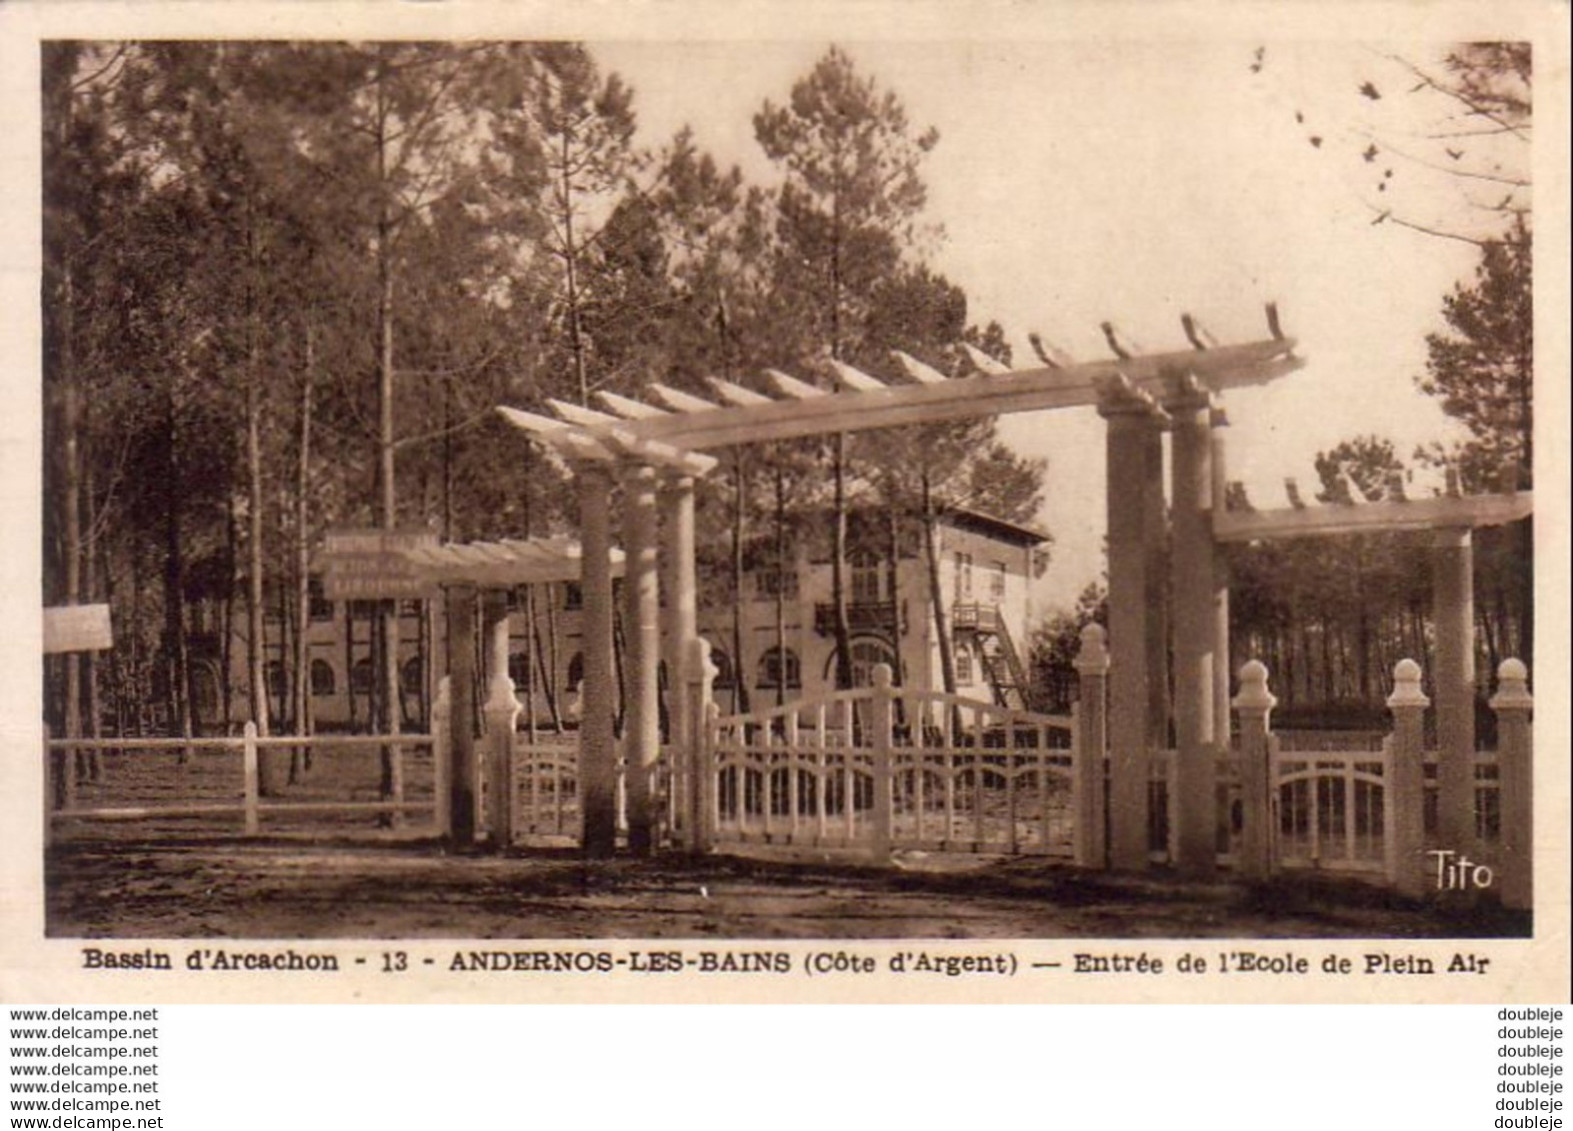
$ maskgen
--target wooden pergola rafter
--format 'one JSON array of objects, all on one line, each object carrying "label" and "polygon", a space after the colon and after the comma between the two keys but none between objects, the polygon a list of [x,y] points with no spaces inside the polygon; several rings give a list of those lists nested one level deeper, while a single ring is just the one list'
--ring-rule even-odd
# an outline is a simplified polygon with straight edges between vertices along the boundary
[{"label": "wooden pergola rafter", "polygon": [[967,349],[980,373],[969,377],[949,377],[925,363],[900,352],[893,354],[912,383],[892,384],[836,360],[827,365],[839,389],[833,391],[776,369],[764,373],[777,397],[719,378],[708,379],[716,401],[656,383],[647,388],[659,406],[614,394],[597,394],[605,413],[553,400],[551,407],[561,420],[582,430],[582,439],[604,444],[619,434],[631,440],[667,443],[688,452],[840,432],[850,432],[1027,411],[1100,405],[1113,381],[1164,402],[1182,394],[1188,381],[1209,392],[1264,384],[1302,367],[1293,337],[1279,336],[1262,340],[1210,348],[1137,355],[1077,364],[1009,369],[976,349]]}]

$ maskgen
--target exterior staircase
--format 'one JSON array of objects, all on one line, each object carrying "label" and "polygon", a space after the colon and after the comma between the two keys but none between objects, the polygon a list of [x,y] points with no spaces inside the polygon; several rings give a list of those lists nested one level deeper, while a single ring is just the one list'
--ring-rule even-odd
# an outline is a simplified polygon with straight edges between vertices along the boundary
[{"label": "exterior staircase", "polygon": [[1029,711],[1038,711],[1037,699],[1022,659],[1007,625],[997,606],[973,603],[956,605],[953,610],[952,624],[956,639],[970,643],[978,656],[996,704],[1001,707]]}]

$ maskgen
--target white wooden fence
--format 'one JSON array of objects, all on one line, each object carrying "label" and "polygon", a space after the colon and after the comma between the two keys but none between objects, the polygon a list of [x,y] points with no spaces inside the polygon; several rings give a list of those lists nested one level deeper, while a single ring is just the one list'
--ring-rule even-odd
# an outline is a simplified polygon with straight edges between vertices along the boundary
[{"label": "white wooden fence", "polygon": [[[249,721],[240,737],[45,739],[45,833],[68,823],[78,832],[97,822],[149,822],[162,831],[205,828],[204,819],[234,817],[245,834],[261,833],[265,818],[359,815],[383,817],[400,826],[408,816],[421,817],[429,832],[441,831],[443,820],[444,745],[428,734],[412,733],[393,736],[328,734],[259,737]],[[263,795],[261,762],[265,751],[274,751],[277,758],[293,750],[312,760],[313,768],[299,785],[287,787],[276,796]],[[366,773],[347,779],[333,763],[385,747],[393,750],[392,792],[388,797]],[[80,772],[79,759],[96,767],[96,774]]]},{"label": "white wooden fence", "polygon": [[715,777],[708,816],[712,838],[718,842],[860,846],[880,857],[895,848],[939,851],[1028,853],[1072,856],[1075,815],[1071,785],[1078,730],[1074,717],[1040,715],[955,696],[893,687],[888,665],[875,666],[873,687],[836,693],[764,711],[715,719],[707,746]]}]

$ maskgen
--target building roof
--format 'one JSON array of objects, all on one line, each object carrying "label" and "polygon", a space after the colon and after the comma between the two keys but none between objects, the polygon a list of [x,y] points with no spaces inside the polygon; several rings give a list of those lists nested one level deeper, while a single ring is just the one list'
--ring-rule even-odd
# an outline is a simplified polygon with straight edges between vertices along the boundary
[{"label": "building roof", "polygon": [[1034,546],[1050,541],[1051,535],[1036,528],[1002,519],[984,512],[965,508],[946,511],[940,520],[945,524],[958,529],[979,533],[1023,546]]}]

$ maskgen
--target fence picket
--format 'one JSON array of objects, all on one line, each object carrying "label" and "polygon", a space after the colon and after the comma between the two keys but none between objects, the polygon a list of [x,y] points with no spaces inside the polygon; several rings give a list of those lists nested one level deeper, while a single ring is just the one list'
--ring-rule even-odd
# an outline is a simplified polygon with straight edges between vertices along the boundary
[{"label": "fence picket", "polygon": [[259,830],[259,762],[257,742],[258,729],[254,720],[248,720],[244,727],[243,765],[244,787],[244,830],[249,835],[255,835]]}]

